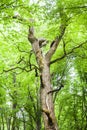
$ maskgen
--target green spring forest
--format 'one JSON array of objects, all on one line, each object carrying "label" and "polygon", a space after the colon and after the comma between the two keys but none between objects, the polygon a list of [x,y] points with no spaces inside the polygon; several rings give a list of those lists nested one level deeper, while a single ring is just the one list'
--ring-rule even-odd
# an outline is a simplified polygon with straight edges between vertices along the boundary
[{"label": "green spring forest", "polygon": [[87,130],[87,0],[0,0],[0,130]]}]

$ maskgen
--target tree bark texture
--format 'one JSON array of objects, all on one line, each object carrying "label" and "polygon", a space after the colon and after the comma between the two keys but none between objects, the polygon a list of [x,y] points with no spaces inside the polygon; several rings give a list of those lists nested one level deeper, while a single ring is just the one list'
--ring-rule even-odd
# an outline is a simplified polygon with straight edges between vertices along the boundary
[{"label": "tree bark texture", "polygon": [[43,115],[45,130],[58,130],[57,122],[56,119],[54,109],[53,98],[52,93],[48,93],[51,91],[52,91],[51,85],[50,74],[50,61],[52,56],[55,52],[60,41],[65,31],[65,27],[63,26],[61,30],[60,36],[57,37],[53,42],[50,48],[46,54],[44,56],[41,49],[41,48],[39,44],[39,39],[37,39],[34,35],[34,31],[33,27],[30,27],[29,30],[28,39],[32,46],[33,51],[36,57],[36,60],[39,68],[40,76],[41,83],[40,90],[41,106],[41,108]]}]

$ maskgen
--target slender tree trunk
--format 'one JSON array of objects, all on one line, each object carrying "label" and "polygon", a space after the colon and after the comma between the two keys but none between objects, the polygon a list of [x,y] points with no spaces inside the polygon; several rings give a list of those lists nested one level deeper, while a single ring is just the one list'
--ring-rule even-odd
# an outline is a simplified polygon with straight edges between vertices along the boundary
[{"label": "slender tree trunk", "polygon": [[5,126],[3,114],[1,115],[2,121],[2,130],[5,130]]},{"label": "slender tree trunk", "polygon": [[[16,113],[14,111],[13,115],[12,128],[12,130],[15,130],[16,126]],[[16,108],[16,105],[14,103],[13,106],[13,112]]]},{"label": "slender tree trunk", "polygon": [[40,97],[40,92],[41,91],[37,90],[37,102],[36,107],[37,105],[36,110],[36,115],[35,113],[36,117],[36,130],[41,130],[41,117],[42,113],[41,110]]},{"label": "slender tree trunk", "polygon": [[7,130],[10,130],[11,121],[11,117],[6,117],[6,120]]},{"label": "slender tree trunk", "polygon": [[[13,100],[13,107],[12,105],[13,117],[12,126],[12,130],[15,130],[16,128],[16,122],[17,118],[16,120],[16,114],[17,102],[16,100],[17,92],[15,89],[14,91],[12,96]],[[14,89],[16,86],[16,76],[14,72],[13,74],[13,85]]]},{"label": "slender tree trunk", "polygon": [[21,108],[20,111],[22,112],[23,122],[23,130],[26,130],[26,122],[24,112]]}]

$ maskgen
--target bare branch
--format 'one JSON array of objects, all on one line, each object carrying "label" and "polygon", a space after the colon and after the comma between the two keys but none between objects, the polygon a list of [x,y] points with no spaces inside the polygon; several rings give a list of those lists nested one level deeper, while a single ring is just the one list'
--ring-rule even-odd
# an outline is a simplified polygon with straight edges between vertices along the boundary
[{"label": "bare branch", "polygon": [[19,69],[27,71],[29,71],[25,69],[27,68],[23,67],[24,68],[20,67],[14,67],[12,68],[11,68],[7,70],[3,70],[3,72],[8,72]]},{"label": "bare branch", "polygon": [[85,44],[87,43],[87,39],[86,41],[82,43],[77,46],[75,46],[75,47],[71,49],[71,51],[65,53],[67,54],[64,54],[60,57],[50,62],[50,64],[52,64],[60,60],[61,60],[70,54],[74,52],[74,50],[78,49],[79,48]]},{"label": "bare branch", "polygon": [[28,53],[30,52],[23,50],[21,50],[19,46],[17,46],[18,51],[26,53],[30,54]]},{"label": "bare branch", "polygon": [[30,64],[34,67],[30,69],[27,69],[27,66],[21,67],[17,66],[9,69],[8,70],[4,70],[3,68],[3,72],[8,72],[13,71],[19,69],[23,71],[29,72],[35,69],[38,69],[38,67],[33,64]]},{"label": "bare branch", "polygon": [[24,57],[21,57],[21,55],[19,61],[17,61],[17,64],[20,64],[24,59]]},{"label": "bare branch", "polygon": [[29,30],[28,39],[32,45],[33,44],[34,44],[36,41],[39,49],[39,45],[38,40],[34,35],[34,27],[30,27],[29,25]]},{"label": "bare branch", "polygon": [[63,51],[66,56],[66,49],[65,48],[66,44],[64,40],[63,41]]},{"label": "bare branch", "polygon": [[28,39],[30,42],[32,46],[33,52],[35,53],[37,61],[38,64],[40,69],[42,69],[43,65],[43,59],[42,61],[43,57],[42,52],[40,46],[39,45],[39,41],[34,35],[34,31],[32,27],[29,27],[29,30]]},{"label": "bare branch", "polygon": [[64,87],[63,83],[62,85],[61,83],[60,87],[48,92],[48,94],[56,92],[59,92],[60,91],[62,87]]}]

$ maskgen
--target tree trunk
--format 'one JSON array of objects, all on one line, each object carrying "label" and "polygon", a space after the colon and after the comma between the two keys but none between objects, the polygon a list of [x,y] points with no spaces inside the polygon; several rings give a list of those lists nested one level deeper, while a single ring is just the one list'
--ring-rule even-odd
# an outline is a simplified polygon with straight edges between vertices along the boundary
[{"label": "tree trunk", "polygon": [[41,94],[40,92],[41,98],[41,103],[43,115],[44,121],[45,130],[58,130],[57,124],[54,111],[54,107],[52,93],[50,93],[48,94],[49,91],[52,91],[50,79],[50,71],[49,66],[44,58],[44,63],[43,68],[41,74]]},{"label": "tree trunk", "polygon": [[[50,77],[50,62],[51,58],[55,52],[59,44],[61,39],[64,34],[66,27],[66,25],[61,25],[60,28],[60,34],[51,44],[50,48],[44,56],[43,53],[41,49],[42,46],[43,48],[43,40],[42,42],[34,36],[34,29],[33,27],[29,27],[29,30],[28,39],[32,46],[33,51],[36,57],[36,60],[38,65],[38,69],[40,73],[41,86],[40,88],[41,92],[40,90],[41,106],[42,108],[41,109],[43,113],[43,117],[44,121],[45,130],[58,130],[57,122],[56,119],[54,111],[54,107],[52,93],[48,93],[52,91]],[[36,67],[35,70],[37,69]],[[47,41],[46,39],[45,41]],[[31,64],[30,65],[31,67]]]},{"label": "tree trunk", "polygon": [[6,120],[7,130],[10,130],[11,122],[11,117],[9,116],[10,117],[6,117]]},{"label": "tree trunk", "polygon": [[[16,130],[16,121],[17,119],[16,114],[17,102],[16,100],[17,92],[18,91],[14,90],[13,92],[13,96],[12,94],[11,96],[13,100],[13,107],[12,105],[13,117],[12,126],[11,130]],[[16,76],[14,72],[13,74],[13,85],[14,89],[16,86]]]},{"label": "tree trunk", "polygon": [[1,114],[2,124],[2,130],[5,130],[5,125],[4,120],[4,116],[5,115]]}]

